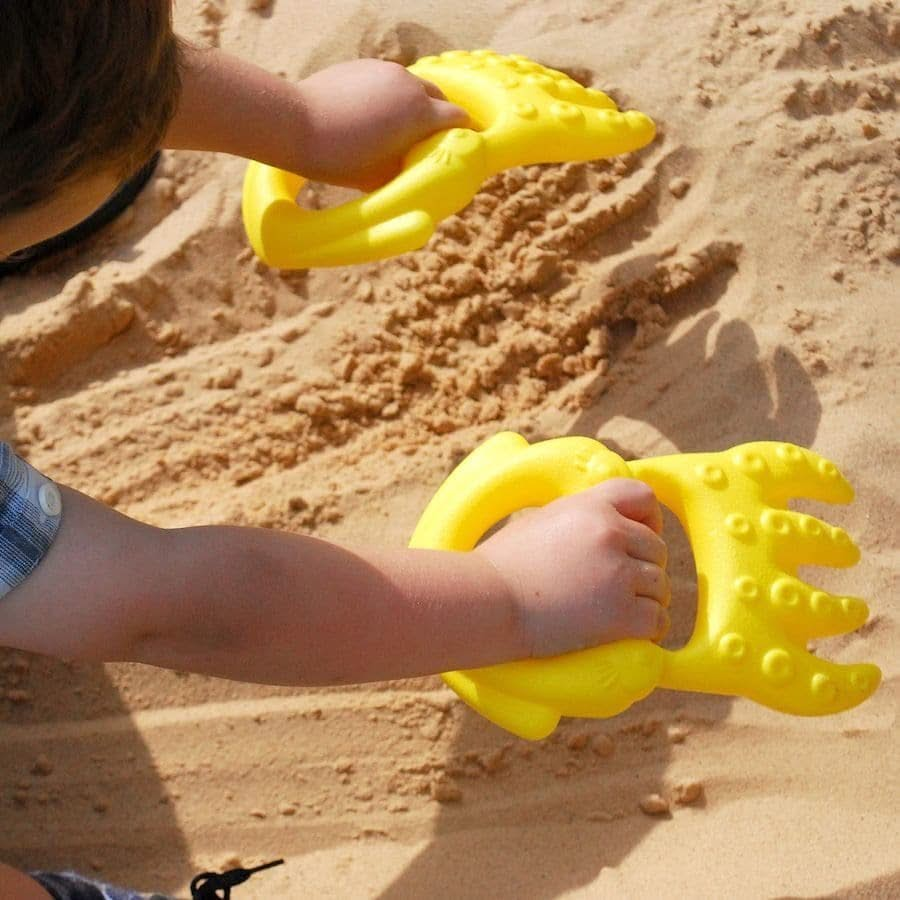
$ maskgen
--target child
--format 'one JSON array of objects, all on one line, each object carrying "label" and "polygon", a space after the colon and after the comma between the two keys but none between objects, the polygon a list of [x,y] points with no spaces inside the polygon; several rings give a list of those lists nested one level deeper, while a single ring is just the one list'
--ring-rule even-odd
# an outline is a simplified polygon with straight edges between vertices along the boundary
[{"label": "child", "polygon": [[[0,645],[84,661],[129,660],[243,680],[284,684],[337,684],[403,677],[569,651],[627,637],[658,639],[666,632],[669,590],[659,508],[651,491],[639,482],[618,479],[550,505],[503,528],[471,553],[346,547],[305,536],[226,526],[160,529],[137,522],[42,476],[0,443]],[[249,157],[331,183],[371,190],[393,177],[407,148],[435,131],[467,123],[466,113],[446,101],[438,89],[391,63],[365,59],[330,67],[295,85],[218,52],[188,47],[172,34],[167,0],[13,0],[0,23],[0,95],[0,257],[12,254],[79,223],[123,183],[142,170],[160,146],[221,151]],[[49,896],[34,880],[0,866],[0,896]],[[76,889],[37,875],[55,897],[87,896]]]}]

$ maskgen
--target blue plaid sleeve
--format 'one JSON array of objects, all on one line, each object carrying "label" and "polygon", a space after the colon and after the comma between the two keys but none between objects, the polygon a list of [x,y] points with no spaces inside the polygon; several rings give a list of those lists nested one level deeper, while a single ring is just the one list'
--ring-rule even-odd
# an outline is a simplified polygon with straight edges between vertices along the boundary
[{"label": "blue plaid sleeve", "polygon": [[149,895],[91,880],[72,872],[53,873],[45,872],[30,872],[30,876],[42,886],[54,900],[172,900],[161,894]]},{"label": "blue plaid sleeve", "polygon": [[54,540],[61,521],[62,505],[60,493],[56,485],[17,456],[7,444],[0,442],[0,599],[28,577],[41,561]]}]

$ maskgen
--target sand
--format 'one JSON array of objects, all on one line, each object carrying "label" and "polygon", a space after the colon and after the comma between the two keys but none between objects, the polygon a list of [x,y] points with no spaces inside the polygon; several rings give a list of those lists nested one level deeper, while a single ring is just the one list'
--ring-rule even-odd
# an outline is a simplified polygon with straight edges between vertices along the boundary
[{"label": "sand", "polygon": [[[26,277],[0,281],[0,434],[45,472],[132,515],[163,526],[223,522],[281,528],[344,540],[404,545],[431,494],[461,455],[503,427],[537,438],[569,434],[596,436],[627,457],[722,448],[747,440],[778,439],[809,446],[837,461],[859,492],[851,507],[814,511],[847,528],[864,550],[856,569],[816,571],[817,584],[871,601],[871,621],[853,635],[819,642],[816,650],[838,661],[876,660],[885,671],[882,688],[857,710],[825,719],[791,718],[730,698],[660,692],[612,721],[566,721],[552,738],[534,745],[516,740],[469,712],[437,678],[328,690],[259,687],[132,665],[78,665],[0,651],[0,858],[25,867],[73,867],[113,880],[185,896],[197,870],[285,857],[287,864],[235,890],[235,897],[900,897],[898,737],[898,367],[897,100],[900,17],[892,2],[559,0],[265,2],[180,3],[176,18],[184,35],[235,52],[294,78],[341,59],[374,54],[406,63],[435,50],[484,47],[529,55],[654,116],[661,134],[647,151],[609,162],[515,170],[498,177],[419,254],[350,269],[279,273],[257,264],[246,247],[239,218],[240,160],[172,153],[132,210],[88,245]],[[669,646],[682,644],[692,628],[693,568],[683,536],[670,521],[676,620]],[[314,185],[316,203],[335,202],[333,191]]]}]

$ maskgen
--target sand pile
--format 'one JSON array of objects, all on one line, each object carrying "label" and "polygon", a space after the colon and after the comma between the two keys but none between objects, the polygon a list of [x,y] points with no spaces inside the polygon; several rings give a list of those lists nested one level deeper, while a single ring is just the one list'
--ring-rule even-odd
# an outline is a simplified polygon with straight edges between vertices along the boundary
[{"label": "sand pile", "polygon": [[[265,269],[247,251],[239,219],[240,161],[172,153],[132,210],[89,245],[25,278],[0,281],[0,434],[46,472],[137,517],[165,526],[220,522],[283,528],[354,542],[404,544],[430,495],[460,456],[502,427],[536,438],[573,433],[598,437],[627,457],[722,448],[747,440],[780,439],[808,445],[836,460],[859,491],[851,508],[815,511],[851,531],[865,554],[855,570],[810,574],[823,587],[869,598],[873,617],[857,634],[818,643],[835,661],[875,660],[886,681],[869,703],[840,717],[802,721],[724,698],[661,693],[610,722],[567,722],[552,739],[535,746],[516,741],[466,711],[436,679],[328,690],[259,687],[140,667],[69,665],[7,651],[0,653],[2,859],[27,867],[75,866],[115,880],[182,894],[196,870],[285,856],[289,863],[241,889],[240,897],[377,896],[881,896],[897,896],[897,515],[897,100],[900,17],[891,2],[743,0],[686,4],[554,2],[371,5],[349,0],[316,7],[291,0],[259,4],[207,0],[178,6],[181,32],[297,78],[338,59],[374,54],[404,62],[456,46],[525,53],[654,116],[661,135],[647,151],[604,163],[525,168],[500,175],[420,253],[353,269],[288,273]],[[693,566],[682,535],[670,522],[677,614],[671,645],[684,641],[692,626]],[[308,203],[335,203],[336,192],[314,184]]]}]

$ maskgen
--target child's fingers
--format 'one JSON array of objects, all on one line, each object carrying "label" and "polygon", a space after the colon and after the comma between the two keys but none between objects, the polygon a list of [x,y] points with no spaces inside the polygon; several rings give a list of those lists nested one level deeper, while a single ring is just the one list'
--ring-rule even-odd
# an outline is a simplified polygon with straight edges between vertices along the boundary
[{"label": "child's fingers", "polygon": [[614,478],[597,486],[596,490],[623,516],[644,524],[658,534],[662,532],[662,516],[659,504],[651,488],[643,482],[634,479]]},{"label": "child's fingers", "polygon": [[636,562],[636,569],[634,591],[636,595],[652,599],[664,607],[669,607],[671,590],[668,576],[664,569],[657,565],[644,561]]},{"label": "child's fingers", "polygon": [[667,611],[653,599],[645,597],[637,597],[629,614],[630,621],[628,630],[634,638],[658,641],[664,637],[670,626],[670,619]]},{"label": "child's fingers", "polygon": [[649,562],[659,567],[666,568],[668,552],[666,543],[657,533],[647,526],[640,522],[629,521],[625,526],[626,540],[626,552],[634,559]]}]

